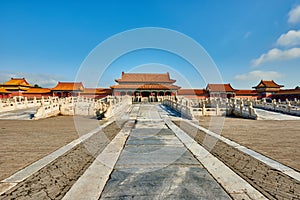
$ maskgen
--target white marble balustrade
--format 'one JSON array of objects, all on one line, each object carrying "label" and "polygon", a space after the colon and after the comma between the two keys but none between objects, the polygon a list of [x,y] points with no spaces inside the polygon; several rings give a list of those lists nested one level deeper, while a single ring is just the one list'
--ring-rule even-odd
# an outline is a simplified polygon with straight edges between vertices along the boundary
[{"label": "white marble balustrade", "polygon": [[246,118],[256,119],[257,115],[251,103],[245,105],[244,100],[235,99],[217,98],[195,99],[188,99],[183,97],[179,97],[175,99],[174,97],[170,97],[163,100],[163,104],[170,107],[185,116],[192,119],[192,118],[202,116],[217,116],[234,115]]},{"label": "white marble balustrade", "polygon": [[277,102],[274,98],[272,101],[273,102],[267,102],[266,99],[263,99],[259,100],[251,100],[251,104],[252,103],[254,108],[258,108],[262,109],[267,110],[284,113],[284,114],[288,114],[293,115],[300,116],[300,101],[297,99],[293,99],[295,100],[291,101],[287,99],[284,101],[283,102],[279,100]]}]

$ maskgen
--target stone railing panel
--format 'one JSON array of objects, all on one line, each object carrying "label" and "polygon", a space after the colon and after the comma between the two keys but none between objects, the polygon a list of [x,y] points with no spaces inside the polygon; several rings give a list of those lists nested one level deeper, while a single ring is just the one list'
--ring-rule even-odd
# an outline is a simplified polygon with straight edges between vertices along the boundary
[{"label": "stone railing panel", "polygon": [[257,119],[257,115],[254,110],[251,103],[246,104],[242,100],[236,99],[209,98],[207,99],[187,99],[183,97],[179,97],[178,99],[168,97],[163,100],[163,104],[179,112],[186,117],[191,119],[195,117],[204,116],[219,116],[234,115],[245,118]]},{"label": "stone railing panel", "polygon": [[251,103],[252,103],[254,108],[256,108],[273,111],[276,112],[281,112],[281,113],[293,115],[300,116],[300,107],[299,100],[296,99],[293,101],[286,100],[285,102],[277,101],[275,99],[270,102],[266,102],[265,98],[261,100],[252,100]]}]

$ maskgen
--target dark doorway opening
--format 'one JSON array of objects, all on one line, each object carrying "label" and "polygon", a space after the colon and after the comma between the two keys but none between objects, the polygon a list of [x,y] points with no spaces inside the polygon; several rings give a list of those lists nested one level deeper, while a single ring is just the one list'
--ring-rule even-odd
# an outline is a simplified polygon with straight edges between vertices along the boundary
[{"label": "dark doorway opening", "polygon": [[149,97],[150,96],[150,92],[141,92],[142,97]]}]

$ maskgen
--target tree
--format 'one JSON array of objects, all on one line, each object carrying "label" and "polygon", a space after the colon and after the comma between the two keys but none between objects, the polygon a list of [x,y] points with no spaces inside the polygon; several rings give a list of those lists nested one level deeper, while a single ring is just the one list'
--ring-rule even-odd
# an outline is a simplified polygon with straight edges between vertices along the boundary
[{"label": "tree", "polygon": [[300,86],[296,86],[295,90],[296,89],[300,89]]},{"label": "tree", "polygon": [[38,84],[34,84],[34,88],[41,88]]}]

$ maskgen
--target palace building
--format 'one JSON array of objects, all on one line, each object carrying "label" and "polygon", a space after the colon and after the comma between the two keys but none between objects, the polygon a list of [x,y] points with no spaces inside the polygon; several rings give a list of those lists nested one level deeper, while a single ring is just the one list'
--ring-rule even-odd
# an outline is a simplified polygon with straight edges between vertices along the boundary
[{"label": "palace building", "polygon": [[272,98],[279,99],[283,100],[288,99],[292,100],[296,98],[299,99],[300,99],[300,88],[298,87],[294,88],[296,89],[289,89],[281,90],[272,95]]},{"label": "palace building", "polygon": [[235,96],[236,98],[247,99],[258,99],[260,97],[258,92],[255,90],[247,90],[244,89],[240,90],[235,90]]},{"label": "palace building", "polygon": [[109,95],[112,95],[112,90],[109,88],[84,88],[83,92],[80,93],[80,96],[91,98],[94,98],[99,99],[105,97]]},{"label": "palace building", "polygon": [[179,89],[177,95],[179,96],[183,96],[187,98],[207,98],[207,93],[205,89]]},{"label": "palace building", "polygon": [[161,74],[157,74],[135,73],[128,73],[122,72],[121,78],[115,80],[118,84],[110,87],[113,91],[113,95],[119,96],[120,95],[124,95],[137,96],[146,97],[169,96],[175,96],[180,88],[180,87],[173,84],[177,81],[170,78],[169,73]]},{"label": "palace building", "polygon": [[259,84],[258,85],[253,87],[254,88],[255,88],[257,92],[261,94],[260,96],[263,98],[264,97],[269,97],[274,94],[280,91],[281,87],[285,87],[282,85],[280,85],[276,83],[272,80],[261,80]]},{"label": "palace building", "polygon": [[27,91],[29,89],[34,87],[28,83],[25,78],[11,78],[9,81],[5,82],[2,84],[0,84],[0,87],[5,89],[7,91],[13,96],[21,96],[23,92]]},{"label": "palace building", "polygon": [[55,87],[51,89],[53,96],[63,97],[76,96],[80,96],[80,93],[84,91],[84,87],[82,83],[83,82],[58,82],[58,83]]},{"label": "palace building", "polygon": [[235,97],[235,91],[230,84],[230,83],[226,84],[208,84],[206,88],[207,96],[210,97],[215,97],[228,98]]},{"label": "palace building", "polygon": [[51,89],[47,88],[31,88],[26,91],[22,93],[24,97],[25,96],[29,98],[35,98],[33,97],[39,98],[52,96]]},{"label": "palace building", "polygon": [[227,98],[247,98],[252,99],[271,98],[284,100],[289,99],[300,98],[300,90],[299,86],[294,89],[280,89],[284,86],[278,84],[272,80],[261,80],[258,85],[254,86],[252,90],[238,89],[233,88],[230,83],[222,84],[208,83],[205,89],[198,88],[190,89],[184,89],[174,84],[177,80],[171,79],[169,73],[158,74],[138,73],[128,73],[122,72],[121,78],[115,80],[117,84],[112,86],[109,88],[85,88],[82,82],[58,82],[56,86],[52,88],[37,88],[28,83],[25,78],[12,78],[8,81],[0,85],[0,98],[9,98],[15,96],[21,96],[31,98],[39,98],[53,96],[62,97],[79,96],[99,99],[111,95],[119,96],[128,95],[135,97],[135,100],[157,101],[162,96],[182,96],[186,98],[212,98],[216,97]]},{"label": "palace building", "polygon": [[9,98],[11,93],[12,92],[7,91],[4,87],[1,87],[0,90],[0,98]]}]

